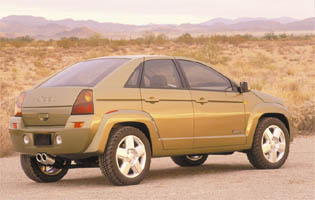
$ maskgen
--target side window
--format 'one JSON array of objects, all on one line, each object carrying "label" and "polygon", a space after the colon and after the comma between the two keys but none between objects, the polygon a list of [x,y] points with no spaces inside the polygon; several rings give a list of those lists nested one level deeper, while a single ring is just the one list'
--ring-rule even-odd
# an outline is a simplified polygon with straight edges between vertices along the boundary
[{"label": "side window", "polygon": [[190,86],[190,88],[195,89],[207,90],[226,91],[232,91],[232,88],[229,80],[211,68],[196,62],[189,61],[183,60],[178,60],[179,63],[187,79]]},{"label": "side window", "polygon": [[182,86],[180,78],[176,68],[172,60],[150,60],[145,62],[143,75],[142,86],[145,88],[181,88],[184,86]]},{"label": "side window", "polygon": [[142,64],[140,64],[132,74],[125,85],[126,88],[133,88],[138,87],[139,76],[140,74]]}]

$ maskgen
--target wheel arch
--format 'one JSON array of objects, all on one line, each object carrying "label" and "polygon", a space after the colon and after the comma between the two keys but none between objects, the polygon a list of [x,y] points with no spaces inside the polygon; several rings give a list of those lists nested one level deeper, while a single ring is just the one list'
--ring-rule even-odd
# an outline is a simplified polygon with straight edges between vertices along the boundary
[{"label": "wheel arch", "polygon": [[285,115],[281,113],[264,113],[259,119],[259,121],[263,119],[263,118],[270,117],[276,118],[282,121],[288,130],[290,136],[291,129],[290,128],[289,121]]},{"label": "wheel arch", "polygon": [[283,122],[287,128],[289,133],[290,139],[290,141],[293,141],[294,133],[292,129],[291,122],[291,117],[287,108],[279,104],[275,103],[264,103],[256,106],[249,115],[247,123],[246,131],[247,139],[247,148],[251,148],[253,142],[253,138],[258,124],[260,120],[266,117],[273,117],[277,118]]},{"label": "wheel arch", "polygon": [[128,121],[124,121],[126,122],[119,122],[114,125],[111,130],[111,134],[113,130],[113,129],[125,126],[130,126],[138,129],[144,133],[144,134],[147,138],[149,142],[151,150],[152,152],[152,140],[150,134],[150,132],[146,124],[142,122]]},{"label": "wheel arch", "polygon": [[154,121],[151,116],[147,113],[142,111],[134,110],[119,110],[119,111],[104,115],[101,121],[97,131],[93,138],[93,139],[89,146],[84,153],[95,153],[99,154],[103,153],[107,145],[108,140],[113,129],[121,126],[132,126],[141,130],[149,140],[152,154],[153,155],[159,150],[163,149],[162,143],[159,139],[159,135],[157,127]]}]

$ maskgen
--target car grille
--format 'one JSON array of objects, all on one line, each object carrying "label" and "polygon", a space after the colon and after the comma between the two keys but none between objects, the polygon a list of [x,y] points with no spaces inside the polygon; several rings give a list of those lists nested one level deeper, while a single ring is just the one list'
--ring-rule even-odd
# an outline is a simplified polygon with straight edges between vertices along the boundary
[{"label": "car grille", "polygon": [[45,146],[52,145],[51,134],[34,134],[34,145],[37,146]]}]

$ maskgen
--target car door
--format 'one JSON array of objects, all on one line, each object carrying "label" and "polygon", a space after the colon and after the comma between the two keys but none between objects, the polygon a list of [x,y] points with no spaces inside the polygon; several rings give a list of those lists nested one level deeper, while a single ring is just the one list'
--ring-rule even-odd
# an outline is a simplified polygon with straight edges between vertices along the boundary
[{"label": "car door", "polygon": [[211,68],[200,63],[186,60],[178,60],[178,62],[189,86],[193,102],[194,114],[194,141],[193,148],[212,147],[245,144],[246,140],[245,131],[245,115],[244,110],[243,95],[233,88],[230,80]]},{"label": "car door", "polygon": [[149,113],[157,125],[159,135],[165,149],[188,149],[192,148],[193,142],[193,110],[190,92],[183,87],[183,83],[178,72],[178,69],[172,59],[151,59],[144,62],[141,84],[141,94],[143,111]]}]

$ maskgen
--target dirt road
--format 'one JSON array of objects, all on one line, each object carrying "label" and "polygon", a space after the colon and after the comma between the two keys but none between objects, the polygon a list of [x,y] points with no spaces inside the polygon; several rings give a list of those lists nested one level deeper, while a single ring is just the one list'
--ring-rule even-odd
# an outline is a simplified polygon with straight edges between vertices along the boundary
[{"label": "dirt road", "polygon": [[245,154],[237,153],[227,156],[209,156],[207,161],[203,166],[192,168],[182,168],[178,167],[168,158],[158,158],[152,160],[150,173],[140,185],[122,187],[112,186],[101,174],[100,169],[76,169],[70,170],[63,180],[56,183],[49,183],[41,184],[32,182],[24,175],[20,166],[18,156],[0,159],[0,170],[1,174],[0,197],[1,200],[10,199],[60,199],[169,199],[175,199],[179,200],[186,199],[262,199],[315,199],[315,137],[299,137],[292,143],[289,157],[285,165],[280,170],[255,170],[249,163]]}]

